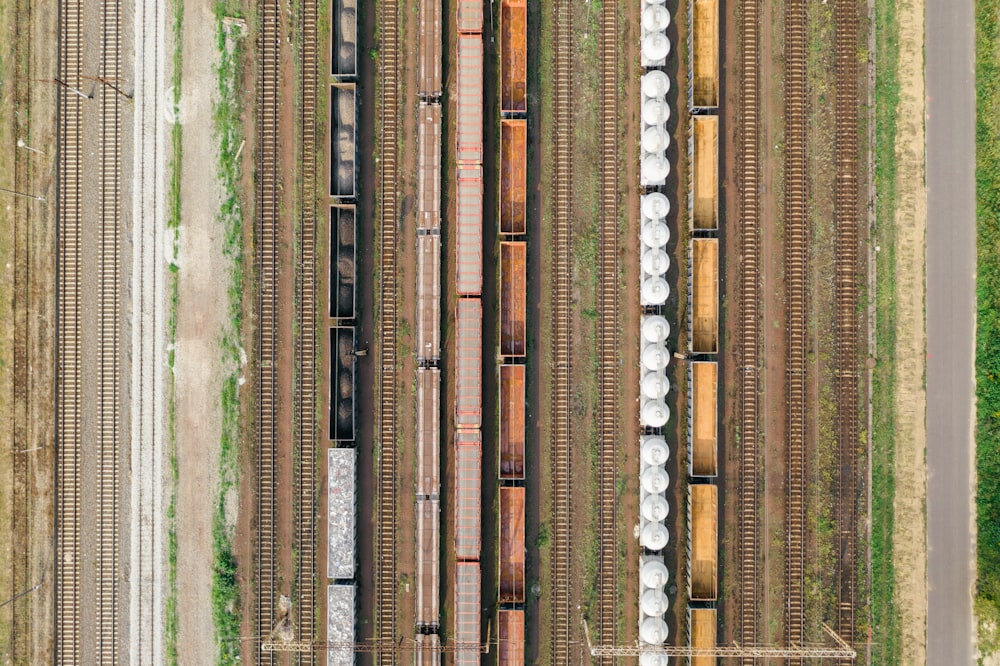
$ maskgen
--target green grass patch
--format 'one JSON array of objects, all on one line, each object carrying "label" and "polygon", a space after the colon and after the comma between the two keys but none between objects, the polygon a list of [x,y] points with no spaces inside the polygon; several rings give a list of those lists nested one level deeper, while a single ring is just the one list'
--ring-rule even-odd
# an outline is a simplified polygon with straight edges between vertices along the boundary
[{"label": "green grass patch", "polygon": [[899,664],[901,657],[901,627],[899,610],[895,604],[896,582],[893,557],[895,475],[894,384],[894,357],[896,345],[895,260],[896,163],[895,156],[896,119],[900,95],[898,76],[899,57],[897,9],[893,0],[877,0],[875,7],[876,35],[875,181],[876,193],[876,241],[880,249],[876,256],[876,365],[873,375],[872,491],[871,588],[873,646],[872,651],[874,664]]},{"label": "green grass patch", "polygon": [[978,575],[976,604],[979,622],[980,649],[986,655],[995,653],[1000,645],[1000,543],[1000,0],[979,0],[976,4],[976,86],[977,90],[976,165],[978,226],[977,255],[977,297],[978,305],[976,354],[977,442]]},{"label": "green grass patch", "polygon": [[218,2],[215,7],[217,43],[219,58],[217,69],[218,100],[213,109],[215,133],[219,151],[217,170],[223,196],[216,219],[224,233],[223,254],[229,266],[227,278],[227,308],[228,320],[219,343],[224,366],[229,373],[223,384],[221,398],[222,426],[219,463],[219,482],[212,528],[214,562],[213,569],[212,606],[218,664],[236,664],[240,662],[240,624],[241,618],[237,572],[238,564],[232,549],[234,518],[232,514],[238,488],[238,459],[241,410],[239,388],[239,378],[242,351],[241,347],[243,276],[243,211],[238,189],[241,176],[240,155],[245,141],[241,116],[243,105],[242,65],[245,40],[242,28],[236,23],[224,24],[223,17],[240,17],[240,7],[232,2]]}]

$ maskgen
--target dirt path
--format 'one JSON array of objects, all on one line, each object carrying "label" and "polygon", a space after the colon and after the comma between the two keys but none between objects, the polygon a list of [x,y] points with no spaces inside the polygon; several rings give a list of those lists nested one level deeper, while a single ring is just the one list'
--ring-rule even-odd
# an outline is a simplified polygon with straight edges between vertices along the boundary
[{"label": "dirt path", "polygon": [[188,0],[184,8],[182,94],[180,102],[184,156],[181,179],[181,221],[177,240],[178,286],[177,323],[174,373],[176,408],[176,445],[178,468],[175,527],[177,535],[177,605],[180,610],[177,643],[179,663],[214,663],[215,657],[212,627],[212,520],[214,503],[205,499],[216,495],[221,427],[221,391],[224,378],[219,343],[226,313],[226,275],[228,263],[223,256],[223,231],[215,219],[221,195],[216,177],[217,149],[213,134],[212,105],[216,88],[214,69],[218,59],[213,8],[211,0]]},{"label": "dirt path", "polygon": [[924,501],[926,495],[925,365],[925,323],[924,304],[926,210],[924,148],[924,79],[923,62],[924,0],[907,0],[898,4],[900,102],[897,117],[896,155],[897,161],[896,257],[895,276],[897,313],[895,399],[896,447],[895,470],[896,477],[894,550],[897,581],[897,606],[901,612],[903,663],[920,664],[926,661],[926,520]]}]

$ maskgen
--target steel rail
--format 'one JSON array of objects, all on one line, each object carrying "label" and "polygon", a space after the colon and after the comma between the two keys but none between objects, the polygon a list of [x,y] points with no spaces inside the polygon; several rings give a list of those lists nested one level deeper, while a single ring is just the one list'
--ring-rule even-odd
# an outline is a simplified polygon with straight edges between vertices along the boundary
[{"label": "steel rail", "polygon": [[570,582],[572,533],[571,476],[571,309],[572,183],[571,179],[572,131],[572,110],[576,103],[572,87],[573,52],[572,21],[573,4],[568,0],[554,0],[553,5],[554,45],[553,54],[553,105],[554,171],[552,187],[553,205],[553,221],[551,231],[552,264],[551,399],[552,421],[550,460],[552,483],[552,545],[551,582],[552,623],[551,664],[571,664],[571,639],[570,616],[572,587]]},{"label": "steel rail", "polygon": [[[396,265],[397,243],[397,179],[398,49],[398,0],[385,0],[379,4],[380,64],[380,121],[378,190],[380,279],[378,325],[379,329],[378,424],[378,499],[376,532],[376,632],[379,645],[391,645],[396,637],[396,482],[397,448],[396,444],[397,284]],[[394,666],[397,660],[396,651],[380,649],[375,655],[378,666]]]},{"label": "steel rail", "polygon": [[[787,645],[801,645],[805,639],[804,587],[805,571],[805,525],[807,409],[806,393],[808,334],[808,260],[809,248],[807,118],[808,95],[807,84],[807,14],[805,0],[785,0],[784,108],[785,122],[784,188],[785,251],[784,262],[787,328],[785,393],[787,410],[786,415],[787,477],[786,481],[785,636]],[[803,663],[801,657],[789,663]]]},{"label": "steel rail", "polygon": [[81,498],[80,460],[81,448],[81,333],[80,322],[81,162],[81,97],[70,89],[81,85],[82,43],[82,0],[67,0],[59,4],[59,77],[63,84],[58,87],[58,142],[57,219],[57,353],[56,378],[57,431],[56,435],[55,594],[55,614],[54,658],[58,664],[78,663],[81,659],[80,642],[80,532]]},{"label": "steel rail", "polygon": [[[259,5],[260,34],[257,120],[258,124],[258,172],[255,185],[257,201],[256,232],[256,262],[259,282],[258,345],[258,452],[256,562],[256,635],[267,636],[274,630],[277,575],[276,548],[276,473],[277,453],[276,430],[276,352],[277,330],[278,232],[280,221],[280,206],[278,186],[278,128],[280,29],[280,3],[276,0],[263,0]],[[262,663],[271,663],[271,656],[260,655]]]},{"label": "steel rail", "polygon": [[[738,415],[740,455],[739,557],[740,593],[740,643],[746,647],[757,644],[758,546],[757,490],[760,289],[759,284],[760,265],[759,226],[761,176],[759,162],[759,36],[760,0],[742,0],[741,6],[740,105],[739,130],[737,152],[737,179],[739,198],[739,223],[738,250],[742,260],[739,264],[738,310],[737,329],[739,368],[739,408]],[[753,658],[743,658],[743,664],[753,664]]]},{"label": "steel rail", "polygon": [[835,426],[839,455],[839,478],[837,519],[839,564],[838,573],[838,633],[849,643],[853,643],[855,627],[857,496],[857,450],[860,444],[859,391],[859,338],[858,283],[860,272],[860,218],[858,208],[858,135],[858,81],[860,64],[857,58],[859,7],[854,1],[834,0],[835,98],[835,163],[836,167],[834,211],[835,239],[835,381],[836,411]]}]

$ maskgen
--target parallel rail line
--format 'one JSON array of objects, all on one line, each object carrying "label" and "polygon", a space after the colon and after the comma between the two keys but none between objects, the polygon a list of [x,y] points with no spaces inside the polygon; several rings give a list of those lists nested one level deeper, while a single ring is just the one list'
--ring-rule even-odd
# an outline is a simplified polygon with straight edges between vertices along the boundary
[{"label": "parallel rail line", "polygon": [[[606,0],[602,9],[601,47],[602,107],[601,207],[599,264],[600,264],[598,350],[600,398],[598,422],[600,467],[599,472],[599,496],[600,553],[598,566],[599,630],[600,642],[614,645],[617,641],[617,560],[618,544],[616,500],[618,429],[618,406],[619,294],[618,179],[618,0]],[[613,658],[602,658],[601,663],[612,664]]]},{"label": "parallel rail line", "polygon": [[835,379],[836,411],[835,428],[839,452],[839,489],[837,521],[839,542],[838,603],[838,632],[845,641],[853,644],[855,629],[857,494],[856,465],[860,434],[858,395],[859,385],[858,353],[859,349],[858,278],[861,253],[858,205],[858,65],[857,50],[859,11],[857,3],[852,0],[834,0],[836,105],[835,110],[835,158],[836,170],[834,211],[835,225]]},{"label": "parallel rail line", "polygon": [[[119,536],[120,490],[119,467],[121,457],[119,428],[120,408],[120,366],[119,355],[121,230],[120,225],[121,194],[120,141],[120,99],[118,93],[101,86],[101,163],[100,174],[101,242],[99,265],[99,319],[98,344],[99,366],[98,405],[99,466],[98,493],[98,564],[96,648],[100,663],[116,663],[119,658],[119,573]],[[104,0],[102,13],[103,21],[101,76],[114,80],[121,73],[121,0]]]},{"label": "parallel rail line", "polygon": [[[785,153],[784,168],[785,266],[787,334],[786,362],[787,446],[785,587],[786,591],[785,633],[787,645],[801,645],[804,640],[805,513],[806,397],[808,310],[807,300],[809,239],[807,141],[807,17],[805,0],[785,0]],[[802,659],[790,661],[801,665]]]},{"label": "parallel rail line", "polygon": [[57,339],[56,394],[57,405],[55,619],[55,662],[65,664],[80,662],[80,533],[81,499],[80,459],[81,445],[81,394],[80,259],[81,221],[81,98],[65,86],[79,87],[81,82],[82,48],[81,0],[68,0],[59,4],[59,77],[64,84],[58,90],[57,268]]},{"label": "parallel rail line", "polygon": [[[380,58],[381,127],[379,172],[380,296],[379,338],[378,487],[376,562],[376,630],[379,646],[393,645],[396,637],[396,454],[396,378],[397,346],[396,342],[397,310],[396,258],[397,250],[397,166],[398,62],[400,46],[398,40],[398,0],[385,0],[380,4],[379,25],[381,39]],[[395,650],[379,648],[375,660],[379,666],[394,666],[397,660]]]},{"label": "parallel rail line", "polygon": [[[277,577],[276,570],[276,472],[277,452],[276,429],[276,351],[277,329],[278,233],[280,218],[280,205],[278,187],[278,127],[280,27],[280,3],[276,0],[264,0],[259,4],[260,34],[260,70],[258,82],[258,152],[256,240],[259,290],[258,355],[259,359],[258,416],[258,507],[256,580],[257,598],[256,635],[269,636],[274,627]],[[272,663],[272,656],[260,654],[261,663]]]},{"label": "parallel rail line", "polygon": [[[740,643],[750,647],[757,643],[758,562],[757,481],[760,291],[758,282],[760,273],[759,226],[761,178],[759,160],[759,34],[760,0],[742,0],[741,25],[742,49],[740,59],[740,108],[737,165],[740,225],[739,248],[742,261],[739,267],[738,320],[739,385],[740,469],[739,548],[740,570]],[[753,664],[753,658],[743,658],[743,664]]]},{"label": "parallel rail line", "polygon": [[[316,358],[316,305],[315,301],[316,245],[316,122],[318,71],[317,45],[318,41],[318,0],[304,0],[301,5],[301,54],[302,80],[300,112],[301,148],[301,219],[299,231],[299,273],[298,286],[299,317],[297,402],[298,406],[298,459],[296,485],[298,493],[298,517],[296,530],[298,578],[298,603],[297,622],[300,640],[312,640],[315,626],[316,566],[315,550],[316,532],[315,496],[316,434],[315,414],[316,408],[315,362]],[[300,663],[309,664],[314,662],[315,652],[301,655]]]},{"label": "parallel rail line", "polygon": [[571,195],[572,109],[575,103],[572,87],[572,60],[574,45],[572,37],[572,3],[568,0],[556,0],[553,4],[554,46],[553,52],[554,64],[553,134],[554,138],[553,221],[551,233],[552,263],[551,403],[552,421],[550,461],[552,477],[552,631],[551,664],[570,664],[571,633],[570,626],[571,592],[570,576],[572,535],[571,478],[571,284],[572,202]]}]

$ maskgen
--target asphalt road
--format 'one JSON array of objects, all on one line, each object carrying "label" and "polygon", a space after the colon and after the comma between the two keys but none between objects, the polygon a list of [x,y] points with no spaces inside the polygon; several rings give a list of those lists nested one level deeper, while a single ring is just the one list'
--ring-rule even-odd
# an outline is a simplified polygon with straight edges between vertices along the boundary
[{"label": "asphalt road", "polygon": [[927,0],[925,16],[925,69],[927,96],[926,148],[927,168],[927,384],[928,542],[928,607],[927,620],[928,664],[945,666],[973,664],[974,647],[971,589],[974,583],[974,540],[972,504],[973,425],[974,421],[975,226],[974,133],[975,122],[973,1]]}]

